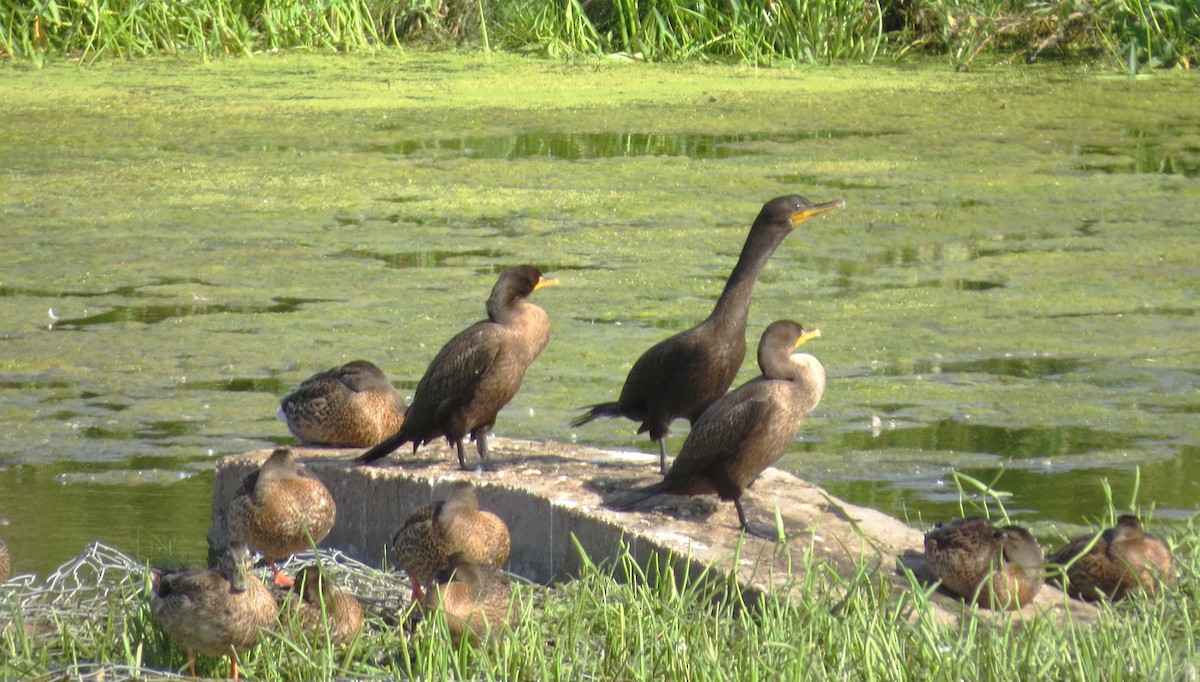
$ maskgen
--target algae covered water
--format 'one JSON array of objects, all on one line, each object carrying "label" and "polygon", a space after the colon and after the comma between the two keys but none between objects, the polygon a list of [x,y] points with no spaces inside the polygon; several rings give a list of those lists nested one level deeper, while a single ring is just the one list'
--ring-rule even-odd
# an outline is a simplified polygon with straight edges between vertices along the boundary
[{"label": "algae covered water", "polygon": [[[791,317],[825,334],[804,348],[826,364],[830,388],[782,466],[852,501],[925,522],[960,514],[954,470],[1010,491],[1009,513],[1049,534],[1096,517],[1104,511],[1106,480],[1118,505],[1154,506],[1159,518],[1183,518],[1195,511],[1200,447],[1200,332],[1195,303],[1200,280],[1195,208],[1200,205],[1200,95],[1187,73],[1132,79],[1051,65],[949,74],[943,66],[757,70],[729,67],[553,62],[414,53],[382,56],[279,55],[197,64],[164,60],[4,73],[0,96],[4,268],[0,286],[0,406],[7,432],[0,454],[0,526],[20,571],[47,571],[99,538],[146,556],[198,561],[204,555],[212,461],[223,454],[293,442],[274,414],[279,397],[316,371],[362,357],[381,366],[407,397],[442,342],[477,318],[499,270],[530,262],[563,282],[533,297],[552,316],[554,338],[497,424],[499,435],[653,451],[625,420],[567,427],[582,405],[615,398],[629,366],[645,347],[707,316],[761,203],[781,193],[847,201],[847,208],[813,221],[779,247],[755,289],[748,333],[751,349],[769,321]],[[677,421],[667,445],[675,453],[688,429]],[[754,376],[752,351],[737,382]]]}]

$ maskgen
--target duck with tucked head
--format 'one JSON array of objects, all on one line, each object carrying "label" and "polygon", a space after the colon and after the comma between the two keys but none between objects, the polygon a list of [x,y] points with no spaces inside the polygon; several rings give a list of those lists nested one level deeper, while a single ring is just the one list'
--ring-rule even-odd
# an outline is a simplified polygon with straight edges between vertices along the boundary
[{"label": "duck with tucked head", "polygon": [[476,444],[482,463],[488,465],[487,435],[494,426],[498,413],[518,392],[528,369],[549,342],[550,319],[543,309],[525,300],[536,290],[558,283],[556,279],[546,279],[536,267],[521,266],[506,271],[499,277],[486,304],[487,319],[477,322],[453,337],[432,360],[418,384],[403,424],[397,432],[356,459],[359,463],[369,463],[384,457],[406,443],[412,443],[414,452],[420,446],[442,436],[455,447],[460,468],[467,469],[463,441],[469,435]]},{"label": "duck with tucked head", "polygon": [[1077,538],[1051,556],[1049,563],[1064,566],[1065,570],[1057,579],[1063,581],[1065,589],[1071,596],[1089,601],[1096,601],[1104,597],[1116,602],[1131,593],[1142,592],[1151,597],[1157,596],[1164,588],[1174,584],[1174,561],[1171,551],[1163,541],[1145,531],[1139,518],[1132,515],[1123,515],[1118,519],[1115,527],[1104,530],[1099,535],[1091,534]]},{"label": "duck with tucked head", "polygon": [[809,340],[820,336],[819,330],[806,331],[796,321],[780,320],[769,325],[760,339],[758,361],[762,374],[714,402],[695,423],[676,458],[662,481],[616,498],[606,505],[623,511],[656,494],[691,495],[717,495],[720,499],[734,502],[742,530],[769,539],[777,539],[777,531],[751,525],[741,502],[742,493],[765,469],[778,461],[792,442],[806,415],[816,407],[824,393],[826,382],[825,369],[814,356],[802,353],[792,355],[791,351]]},{"label": "duck with tucked head", "polygon": [[503,635],[517,626],[516,612],[511,607],[511,586],[507,577],[495,565],[464,562],[459,555],[454,555],[449,564],[434,574],[434,584],[424,597],[422,604],[427,615],[442,611],[445,616],[452,641],[457,645],[465,638],[470,644],[476,644],[490,636]]},{"label": "duck with tucked head", "polygon": [[1043,555],[1041,547],[1026,529],[1013,525],[997,527],[984,518],[970,517],[938,525],[926,534],[924,541],[926,562],[934,574],[947,589],[968,601],[993,610],[1018,609],[1031,602],[1041,587],[1043,575]]},{"label": "duck with tucked head", "polygon": [[294,585],[285,597],[280,613],[281,622],[296,622],[304,632],[318,640],[323,639],[327,634],[329,642],[334,645],[345,645],[353,641],[361,630],[364,622],[361,606],[355,597],[342,591],[329,580],[317,565],[309,565],[301,569],[297,574]]},{"label": "duck with tucked head", "polygon": [[336,508],[330,491],[318,480],[308,476],[289,449],[281,448],[275,450],[258,470],[246,476],[230,505],[228,515],[231,535],[262,555],[272,566],[276,584],[285,587],[292,583],[276,568],[276,562],[321,542],[332,528],[336,515]]},{"label": "duck with tucked head", "polygon": [[500,565],[507,560],[512,543],[506,523],[496,515],[480,508],[475,487],[470,481],[458,480],[451,483],[446,497],[441,501],[420,508],[409,517],[393,539],[393,559],[396,566],[409,574],[412,584],[412,599],[419,602],[422,598],[422,586],[428,587],[435,572],[444,567],[455,554],[466,563]]},{"label": "duck with tucked head", "polygon": [[218,570],[196,569],[174,572],[152,571],[152,614],[170,637],[186,650],[190,675],[196,676],[195,653],[211,656],[229,656],[232,680],[239,680],[237,655],[259,644],[262,630],[273,626],[277,618],[278,608],[272,595],[259,579],[250,573],[250,555],[243,543],[231,542],[222,556]]},{"label": "duck with tucked head", "polygon": [[672,422],[679,417],[688,419],[694,427],[707,408],[727,392],[743,362],[746,349],[745,334],[751,295],[757,279],[774,251],[793,230],[814,216],[846,206],[842,199],[815,204],[803,196],[779,196],[764,205],[751,228],[736,264],[709,317],[696,326],[657,343],[643,353],[631,367],[617,401],[595,404],[570,424],[575,428],[600,417],[622,417],[641,423],[637,433],[648,432],[650,439],[658,443],[661,473],[667,473],[665,440]]},{"label": "duck with tucked head", "polygon": [[404,406],[394,387],[376,365],[364,360],[358,360],[318,373],[303,381],[296,390],[282,399],[277,415],[302,444],[342,447],[371,447],[400,429],[404,418]]}]

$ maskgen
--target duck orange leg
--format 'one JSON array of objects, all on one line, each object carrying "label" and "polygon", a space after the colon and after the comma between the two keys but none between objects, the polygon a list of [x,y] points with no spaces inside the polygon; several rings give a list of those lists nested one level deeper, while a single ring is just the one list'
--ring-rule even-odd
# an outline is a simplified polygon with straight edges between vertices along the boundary
[{"label": "duck orange leg", "polygon": [[283,574],[283,573],[277,566],[275,562],[271,562],[270,565],[273,572],[273,581],[276,586],[282,588],[291,588],[294,584],[294,580]]}]

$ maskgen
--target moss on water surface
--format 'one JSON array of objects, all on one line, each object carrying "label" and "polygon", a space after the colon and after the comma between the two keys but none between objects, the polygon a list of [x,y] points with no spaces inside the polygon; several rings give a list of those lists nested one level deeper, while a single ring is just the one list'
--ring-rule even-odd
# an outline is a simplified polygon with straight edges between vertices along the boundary
[{"label": "moss on water surface", "polygon": [[[6,220],[0,314],[8,322],[0,351],[0,413],[13,425],[0,459],[0,500],[18,486],[55,477],[18,478],[24,462],[102,461],[118,465],[151,453],[193,463],[290,439],[273,414],[279,396],[314,372],[359,357],[379,363],[407,396],[438,346],[479,316],[498,270],[529,261],[563,280],[534,297],[554,320],[554,339],[496,425],[501,435],[650,449],[629,421],[566,427],[579,406],[615,398],[631,362],[651,343],[706,316],[763,201],[783,193],[847,200],[847,209],[815,220],[780,246],[755,290],[748,335],[752,347],[769,321],[791,317],[824,330],[810,347],[831,372],[830,388],[784,465],[834,492],[887,511],[938,518],[958,511],[946,494],[951,466],[1013,491],[1024,520],[1076,523],[1101,512],[1101,476],[1127,500],[1141,466],[1140,502],[1180,516],[1195,504],[1177,480],[1195,478],[1200,398],[1195,207],[1200,205],[1198,91],[1190,73],[1127,80],[1054,66],[948,75],[942,67],[774,69],[602,62],[570,65],[510,57],[413,53],[350,56],[284,54],[200,64],[167,60],[6,71],[0,97],[0,202]],[[192,485],[176,519],[153,513],[132,531],[199,557],[203,537],[170,537],[207,519],[207,495]],[[18,509],[3,508],[9,544],[46,535],[44,504],[85,504],[56,498],[48,486]],[[85,538],[71,536],[33,561],[15,550],[19,568],[44,570],[75,554]],[[688,429],[678,422],[667,446],[676,451]],[[739,381],[753,375],[750,353]],[[885,431],[871,437],[873,414]]]}]

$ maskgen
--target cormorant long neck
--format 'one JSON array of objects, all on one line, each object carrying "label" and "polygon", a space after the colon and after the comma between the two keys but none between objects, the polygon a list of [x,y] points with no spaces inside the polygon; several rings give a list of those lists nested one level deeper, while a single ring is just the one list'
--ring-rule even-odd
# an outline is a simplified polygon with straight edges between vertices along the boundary
[{"label": "cormorant long neck", "polygon": [[777,234],[758,232],[752,230],[718,300],[708,318],[723,329],[744,336],[752,291],[759,276],[773,252],[781,242],[786,233]]},{"label": "cormorant long neck", "polygon": [[805,414],[815,408],[823,395],[826,385],[826,374],[820,362],[812,355],[800,353],[788,355],[786,350],[779,349],[783,352],[773,353],[765,357],[761,353],[759,360],[760,368],[763,373],[763,378],[773,380],[786,380],[794,383],[803,399],[798,406],[801,412]]},{"label": "cormorant long neck", "polygon": [[487,315],[490,320],[499,324],[508,324],[513,317],[515,309],[519,306],[523,299],[509,288],[500,289],[498,284],[497,289],[489,298],[486,305]]}]

